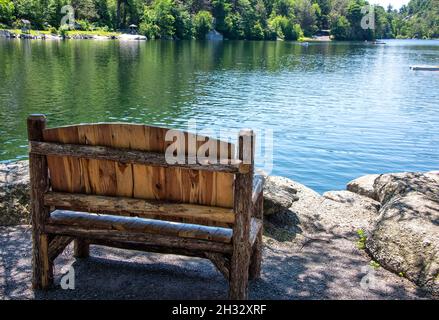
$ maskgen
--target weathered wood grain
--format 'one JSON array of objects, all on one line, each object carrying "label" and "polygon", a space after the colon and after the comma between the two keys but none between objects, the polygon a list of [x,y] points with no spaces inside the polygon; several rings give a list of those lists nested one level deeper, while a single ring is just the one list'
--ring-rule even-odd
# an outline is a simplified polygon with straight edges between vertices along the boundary
[{"label": "weathered wood grain", "polygon": [[[118,162],[126,164],[143,164],[151,166],[170,168],[179,168],[204,171],[209,171],[231,173],[246,172],[250,168],[238,160],[232,159],[227,163],[220,163],[216,161],[212,163],[208,162],[201,162],[195,157],[186,158],[185,163],[181,163],[169,164],[166,159],[165,154],[150,151],[146,152],[127,149],[118,149],[110,147],[100,146],[94,146],[74,144],[68,144],[44,142],[30,141],[30,152],[36,154],[42,155],[57,156],[92,159],[97,160],[106,160]],[[111,164],[107,167],[101,167],[102,171],[108,170],[111,173],[114,169]],[[101,161],[98,163],[106,163]]]},{"label": "weathered wood grain", "polygon": [[239,159],[244,160],[250,163],[250,171],[247,173],[240,173],[236,175],[234,187],[234,199],[235,223],[233,231],[233,252],[231,260],[229,288],[229,298],[235,300],[247,299],[248,289],[248,282],[250,254],[250,228],[252,201],[253,178],[254,168],[254,134],[252,130],[241,130],[238,137]]},{"label": "weathered wood grain", "polygon": [[[252,249],[251,250],[251,257],[249,269],[249,278],[254,279],[259,278],[261,273],[262,253],[262,249],[263,243],[262,239],[263,231],[263,196],[262,191],[253,207],[252,229],[251,236]],[[253,226],[253,221],[259,221],[259,225],[256,230]]]},{"label": "weathered wood grain", "polygon": [[[44,205],[43,198],[44,193],[48,191],[49,187],[48,171],[47,160],[45,156],[30,153],[29,158],[30,192],[31,200],[32,236],[33,249],[32,260],[32,271],[33,269],[32,284],[33,288],[46,288],[50,286],[53,278],[51,262],[49,258],[48,247],[48,241],[47,236],[43,234],[43,228],[45,222],[49,216],[49,207]],[[27,118],[28,139],[34,141],[43,141],[43,131],[46,125],[46,119],[44,115],[32,115]]]},{"label": "weathered wood grain", "polygon": [[49,192],[44,195],[44,201],[45,205],[61,209],[65,209],[77,211],[84,211],[94,213],[103,213],[130,216],[137,216],[143,218],[148,218],[205,225],[209,226],[232,227],[235,220],[235,215],[232,209],[179,203],[173,203],[160,201],[137,199],[122,197],[116,197],[96,196],[90,195]]},{"label": "weathered wood grain", "polygon": [[58,255],[62,253],[66,247],[70,244],[73,239],[72,237],[60,236],[56,236],[50,241],[49,246],[49,258],[51,261],[55,260]]},{"label": "weathered wood grain", "polygon": [[103,214],[94,214],[81,212],[58,210],[51,213],[48,224],[56,225],[77,226],[86,229],[115,230],[124,231],[130,233],[146,233],[158,235],[165,235],[186,238],[199,239],[216,242],[230,243],[232,236],[232,229],[217,227],[211,227],[199,225],[183,223],[176,223],[159,220],[146,219],[142,218],[107,215]]},{"label": "weathered wood grain", "polygon": [[230,276],[230,258],[226,255],[217,253],[207,252],[206,251],[205,255],[215,266],[223,275],[226,279],[227,280],[229,280]]},{"label": "weathered wood grain", "polygon": [[45,232],[53,234],[66,235],[88,239],[96,239],[121,242],[127,242],[142,243],[146,246],[156,246],[172,248],[180,248],[188,250],[216,252],[223,253],[232,253],[232,245],[228,243],[215,242],[203,240],[179,237],[174,237],[155,234],[141,233],[133,233],[122,231],[114,230],[88,229],[74,226],[56,225],[46,224],[44,227]]}]

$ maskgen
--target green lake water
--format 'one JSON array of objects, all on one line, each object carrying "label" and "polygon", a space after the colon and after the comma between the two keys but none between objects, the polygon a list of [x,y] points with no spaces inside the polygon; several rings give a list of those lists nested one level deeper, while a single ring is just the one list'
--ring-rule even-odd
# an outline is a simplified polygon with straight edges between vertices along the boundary
[{"label": "green lake water", "polygon": [[[27,158],[26,118],[29,113],[46,113],[50,126],[81,122],[120,121],[143,123],[186,129],[188,120],[195,119],[199,127],[217,130],[250,127],[262,132],[260,140],[264,140],[264,133],[273,129],[273,161],[272,174],[287,176],[321,192],[333,189],[343,189],[348,181],[363,174],[415,170],[439,170],[439,72],[412,72],[408,66],[415,64],[439,64],[439,41],[411,41],[388,40],[384,46],[361,43],[310,43],[308,47],[292,42],[225,41],[221,42],[172,41],[131,42],[72,40],[68,41],[10,40],[0,38],[0,161]],[[260,156],[258,166],[269,169]]]}]

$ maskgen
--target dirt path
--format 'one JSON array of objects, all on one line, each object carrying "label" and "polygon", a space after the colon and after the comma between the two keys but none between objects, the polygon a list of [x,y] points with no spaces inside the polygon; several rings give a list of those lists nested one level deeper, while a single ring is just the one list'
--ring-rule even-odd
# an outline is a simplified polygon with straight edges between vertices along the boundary
[{"label": "dirt path", "polygon": [[[48,292],[35,292],[30,288],[31,264],[31,235],[29,225],[15,227],[0,227],[0,299],[225,299],[227,295],[227,283],[207,260],[177,256],[145,253],[92,246],[91,258],[79,260],[72,259],[72,248],[68,247],[55,262],[55,288]],[[410,282],[381,268],[375,269],[368,267],[370,260],[362,251],[358,250],[354,240],[329,235],[316,233],[310,239],[299,233],[293,233],[282,242],[266,237],[265,242],[262,278],[250,284],[250,298],[255,299],[413,299],[427,297]],[[76,283],[75,290],[63,290],[60,286],[60,279],[68,270],[70,266],[74,266]],[[375,277],[369,272],[369,278],[374,278],[373,287],[361,287],[361,280],[371,269]]]}]

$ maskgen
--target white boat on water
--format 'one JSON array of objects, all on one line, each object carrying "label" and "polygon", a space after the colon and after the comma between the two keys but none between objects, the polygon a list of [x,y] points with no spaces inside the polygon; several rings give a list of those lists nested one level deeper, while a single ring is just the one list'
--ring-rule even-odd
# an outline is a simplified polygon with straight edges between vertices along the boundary
[{"label": "white boat on water", "polygon": [[147,37],[142,35],[134,34],[121,34],[118,38],[119,40],[126,41],[130,41],[147,40]]},{"label": "white boat on water", "polygon": [[423,65],[413,65],[415,66],[410,66],[411,71],[412,70],[427,71],[439,71],[439,65],[435,66]]}]

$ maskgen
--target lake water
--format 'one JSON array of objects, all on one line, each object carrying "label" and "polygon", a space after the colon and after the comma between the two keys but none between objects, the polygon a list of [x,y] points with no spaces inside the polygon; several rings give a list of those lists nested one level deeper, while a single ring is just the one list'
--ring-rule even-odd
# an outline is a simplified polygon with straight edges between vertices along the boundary
[{"label": "lake water", "polygon": [[273,174],[287,176],[320,192],[333,189],[343,189],[349,180],[365,174],[413,170],[439,170],[439,72],[415,72],[408,70],[411,64],[439,64],[439,41],[386,41],[386,45],[373,45],[362,43],[312,43],[307,46],[286,42],[227,41],[223,42],[169,41],[128,42],[106,41],[29,41],[0,39],[0,161],[26,158],[27,148],[25,120],[29,113],[46,113],[50,126],[81,122],[124,121],[185,128],[189,119],[195,119],[200,127],[235,129],[245,127],[263,130],[273,130]]}]

